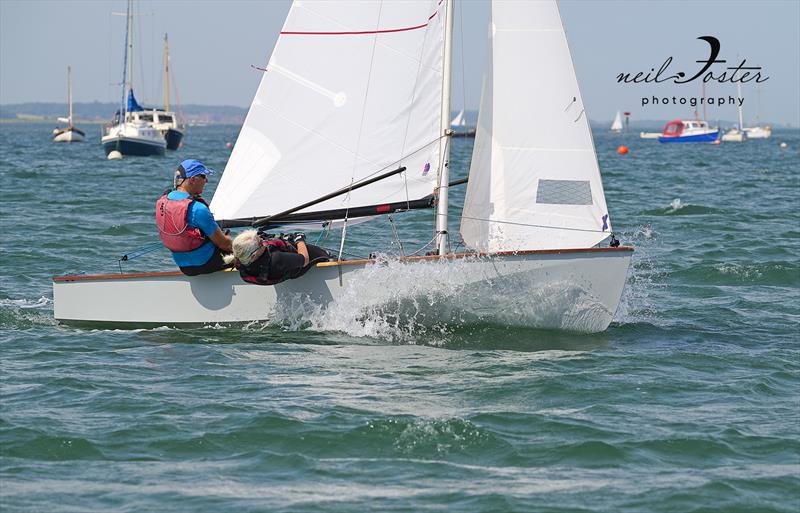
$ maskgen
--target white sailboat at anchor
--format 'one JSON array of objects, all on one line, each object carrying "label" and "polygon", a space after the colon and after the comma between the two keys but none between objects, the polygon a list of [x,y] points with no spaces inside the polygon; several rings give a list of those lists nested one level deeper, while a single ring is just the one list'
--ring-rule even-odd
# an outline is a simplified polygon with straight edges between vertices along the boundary
[{"label": "white sailboat at anchor", "polygon": [[[300,278],[269,287],[246,284],[235,271],[188,277],[176,272],[54,277],[55,316],[58,321],[123,325],[188,325],[270,320],[278,309],[305,302],[323,309],[356,295],[365,309],[424,294],[435,299],[445,283],[468,316],[516,325],[595,332],[607,329],[620,302],[633,248],[599,246],[613,238],[594,146],[556,1],[531,2],[493,1],[489,51],[475,143],[460,230],[469,252],[451,254],[448,228],[450,125],[450,91],[453,0],[317,2],[307,0],[293,3],[235,147],[210,206],[222,226],[341,225],[344,245],[348,223],[392,212],[435,207],[436,254],[381,261],[371,259],[320,263]],[[390,287],[390,274],[399,270],[409,279]]]},{"label": "white sailboat at anchor", "polygon": [[85,134],[83,131],[74,126],[73,121],[72,89],[71,86],[71,66],[67,66],[67,71],[68,81],[67,79],[68,101],[68,117],[65,118],[61,117],[58,118],[59,121],[67,124],[67,126],[63,128],[57,128],[53,130],[53,142],[79,142],[84,140]]}]

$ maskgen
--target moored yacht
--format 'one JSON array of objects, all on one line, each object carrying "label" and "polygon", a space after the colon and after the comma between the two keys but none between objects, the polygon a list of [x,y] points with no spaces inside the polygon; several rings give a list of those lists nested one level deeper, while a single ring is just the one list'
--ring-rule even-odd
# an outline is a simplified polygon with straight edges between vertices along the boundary
[{"label": "moored yacht", "polygon": [[170,78],[168,36],[166,33],[164,39],[164,53],[165,103],[165,109],[153,109],[151,112],[153,126],[163,135],[166,141],[166,148],[169,150],[176,150],[180,147],[185,131],[185,127],[181,119],[180,124],[177,114],[170,110]]},{"label": "moored yacht", "polygon": [[132,4],[128,0],[124,60],[128,65],[123,67],[122,98],[121,106],[110,125],[104,125],[101,140],[106,156],[115,151],[123,155],[145,156],[156,155],[164,155],[167,144],[164,134],[154,126],[152,113],[148,115],[144,109],[137,102],[132,88],[133,67],[132,48]]},{"label": "moored yacht", "polygon": [[53,130],[53,142],[79,142],[84,140],[85,133],[73,125],[72,93],[71,92],[71,66],[68,66],[68,111],[69,113],[67,118],[59,117],[58,119],[60,122],[67,123],[67,126],[63,128],[57,128]]},{"label": "moored yacht", "polygon": [[747,134],[747,139],[765,139],[771,137],[771,126],[767,125],[763,126],[756,126],[742,129]]},{"label": "moored yacht", "polygon": [[144,116],[140,117],[141,112],[125,112],[124,121],[117,121],[103,127],[102,145],[107,156],[113,151],[117,151],[124,155],[142,156],[159,155],[164,155],[167,144],[165,139],[161,132],[154,127],[152,123],[145,121]]},{"label": "moored yacht", "polygon": [[143,110],[134,112],[129,112],[131,119],[136,123],[150,124],[165,140],[167,150],[177,150],[180,146],[183,136],[183,128],[178,122],[176,114],[172,111],[152,108],[143,108]]}]

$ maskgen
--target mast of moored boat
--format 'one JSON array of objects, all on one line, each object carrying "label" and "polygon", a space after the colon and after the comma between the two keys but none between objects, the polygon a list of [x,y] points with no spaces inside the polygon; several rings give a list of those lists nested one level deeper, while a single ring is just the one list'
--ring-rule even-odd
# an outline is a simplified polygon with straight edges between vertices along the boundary
[{"label": "mast of moored boat", "polygon": [[737,82],[737,100],[739,104],[738,107],[739,131],[744,132],[743,116],[742,101],[741,86],[741,82]]},{"label": "mast of moored boat", "polygon": [[121,103],[119,113],[120,117],[119,119],[120,123],[125,123],[126,103],[126,88],[128,84],[128,71],[129,49],[129,41],[132,15],[131,17],[131,4],[132,0],[128,0],[126,14],[126,21],[125,40],[123,62],[123,77],[121,85],[122,92],[121,95]]},{"label": "mast of moored boat", "polygon": [[127,46],[128,64],[129,67],[128,72],[128,92],[133,90],[132,84],[133,78],[133,32],[132,21],[133,17],[132,8],[132,0],[129,0],[127,21],[128,25],[127,29],[128,35],[127,40],[128,48]]},{"label": "mast of moored boat", "polygon": [[703,115],[703,121],[705,122],[707,121],[706,112],[706,103],[705,99],[706,95],[705,86],[705,82],[703,81],[701,86],[702,92]]},{"label": "mast of moored boat", "polygon": [[165,95],[165,111],[170,111],[169,86],[169,59],[168,40],[168,36],[165,32],[164,41],[164,51],[165,73],[165,84],[166,88]]},{"label": "mast of moored boat", "polygon": [[73,126],[73,108],[72,104],[71,83],[71,67],[72,66],[68,65],[68,129],[71,129]]},{"label": "mast of moored boat", "polygon": [[448,254],[449,239],[448,228],[448,198],[450,142],[452,133],[450,126],[451,107],[450,103],[451,89],[451,60],[452,54],[453,0],[445,0],[445,28],[443,70],[443,83],[440,122],[441,153],[439,158],[440,165],[437,188],[438,195],[436,218],[436,230],[438,252],[439,256]]}]

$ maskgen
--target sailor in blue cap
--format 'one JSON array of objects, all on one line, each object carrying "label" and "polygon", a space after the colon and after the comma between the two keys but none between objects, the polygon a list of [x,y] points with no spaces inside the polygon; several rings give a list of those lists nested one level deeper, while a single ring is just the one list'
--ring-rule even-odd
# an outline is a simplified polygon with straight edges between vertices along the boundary
[{"label": "sailor in blue cap", "polygon": [[172,253],[173,259],[183,273],[190,276],[211,273],[230,266],[226,261],[225,255],[231,252],[232,240],[217,224],[206,202],[201,195],[208,180],[207,176],[215,172],[194,158],[182,161],[175,173],[173,185],[174,189],[165,193],[156,203],[156,222],[162,242]]}]

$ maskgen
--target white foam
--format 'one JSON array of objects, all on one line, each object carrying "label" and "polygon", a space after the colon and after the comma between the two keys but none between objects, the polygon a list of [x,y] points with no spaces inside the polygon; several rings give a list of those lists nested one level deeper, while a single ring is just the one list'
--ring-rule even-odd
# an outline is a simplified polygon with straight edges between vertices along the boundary
[{"label": "white foam", "polygon": [[11,306],[22,309],[33,309],[46,307],[53,304],[53,300],[43,296],[37,300],[19,299],[0,299],[0,306]]},{"label": "white foam", "polygon": [[[631,324],[642,322],[658,324],[658,318],[657,303],[651,292],[666,287],[662,274],[657,266],[657,261],[652,252],[659,243],[658,234],[648,225],[638,226],[631,234],[623,234],[625,241],[631,243],[635,248],[622,297],[614,319],[616,323]],[[680,208],[680,199],[673,200],[673,206]]]},{"label": "white foam", "polygon": [[349,275],[345,288],[335,300],[324,307],[299,297],[280,303],[271,320],[293,330],[339,331],[350,335],[400,343],[444,344],[454,331],[477,324],[494,324],[506,326],[555,328],[591,332],[605,313],[602,306],[572,281],[545,281],[543,275],[527,271],[510,274],[494,272],[494,264],[488,261],[475,266],[475,259],[463,259],[448,261],[421,261],[411,264],[384,258],[376,264]]},{"label": "white foam", "polygon": [[668,210],[667,209],[667,213],[673,213],[685,207],[687,205],[682,204],[680,198],[677,198],[673,199]]}]

